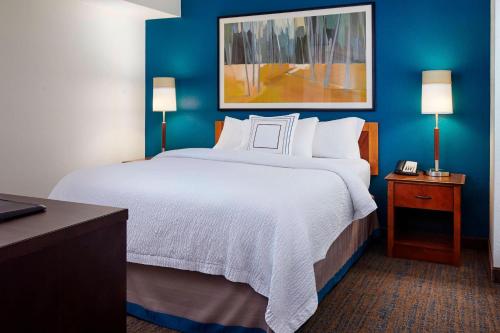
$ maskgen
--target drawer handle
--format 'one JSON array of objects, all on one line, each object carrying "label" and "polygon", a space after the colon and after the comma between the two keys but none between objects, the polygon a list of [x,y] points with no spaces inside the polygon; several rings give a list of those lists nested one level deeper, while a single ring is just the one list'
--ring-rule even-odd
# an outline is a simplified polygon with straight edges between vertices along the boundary
[{"label": "drawer handle", "polygon": [[423,195],[418,195],[414,196],[418,199],[427,200],[433,199],[432,198],[431,196]]}]

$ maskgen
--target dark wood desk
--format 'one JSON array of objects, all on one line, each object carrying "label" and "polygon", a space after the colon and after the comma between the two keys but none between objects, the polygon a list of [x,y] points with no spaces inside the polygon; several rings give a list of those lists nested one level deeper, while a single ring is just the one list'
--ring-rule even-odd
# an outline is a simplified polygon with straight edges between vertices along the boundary
[{"label": "dark wood desk", "polygon": [[0,332],[126,332],[126,221],[128,217],[128,211],[124,209],[80,204],[0,194],[0,198],[28,202],[41,203],[47,206],[47,212],[0,223]]}]

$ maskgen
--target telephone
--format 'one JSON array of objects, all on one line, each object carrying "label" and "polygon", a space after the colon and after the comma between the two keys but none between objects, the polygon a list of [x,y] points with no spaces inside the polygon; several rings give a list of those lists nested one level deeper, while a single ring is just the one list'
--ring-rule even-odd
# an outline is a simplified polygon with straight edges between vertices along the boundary
[{"label": "telephone", "polygon": [[403,175],[416,176],[418,175],[417,168],[417,162],[404,160],[399,160],[396,165],[395,171],[393,171],[397,174]]}]

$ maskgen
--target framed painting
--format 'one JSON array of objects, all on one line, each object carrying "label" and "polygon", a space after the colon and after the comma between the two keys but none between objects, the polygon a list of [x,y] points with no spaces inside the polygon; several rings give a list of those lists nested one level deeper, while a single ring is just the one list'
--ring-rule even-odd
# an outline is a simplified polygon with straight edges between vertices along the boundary
[{"label": "framed painting", "polygon": [[226,109],[358,109],[373,110],[374,89],[373,66],[373,4],[357,5],[270,13],[231,17],[220,17],[218,22],[219,30],[218,60],[219,64],[219,109]]}]

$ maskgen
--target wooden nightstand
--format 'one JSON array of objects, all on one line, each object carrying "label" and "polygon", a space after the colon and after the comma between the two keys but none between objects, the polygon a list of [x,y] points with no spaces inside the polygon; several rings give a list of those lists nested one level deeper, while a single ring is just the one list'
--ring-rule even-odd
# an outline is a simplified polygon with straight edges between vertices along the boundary
[{"label": "wooden nightstand", "polygon": [[136,159],[132,160],[122,161],[122,163],[127,163],[141,161],[145,161],[150,160],[154,157],[150,156],[148,156],[148,157]]},{"label": "wooden nightstand", "polygon": [[[387,227],[388,233],[387,252],[388,256],[431,261],[456,265],[460,265],[461,241],[461,190],[466,178],[464,174],[453,174],[449,177],[429,177],[421,173],[417,176],[404,176],[391,173],[385,178],[388,183],[388,222]],[[404,208],[452,213],[452,223],[451,234],[404,230],[406,220],[395,222],[396,208]],[[418,221],[418,223],[424,224],[428,221]]]}]

